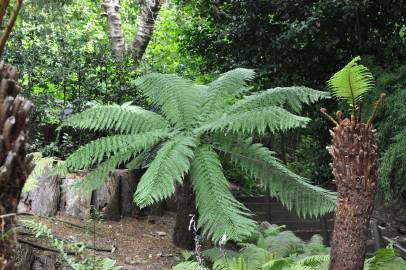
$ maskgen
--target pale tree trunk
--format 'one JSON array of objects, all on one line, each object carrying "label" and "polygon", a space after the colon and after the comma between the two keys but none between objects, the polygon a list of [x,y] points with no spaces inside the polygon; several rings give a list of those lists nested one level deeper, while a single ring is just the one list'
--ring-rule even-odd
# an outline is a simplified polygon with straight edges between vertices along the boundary
[{"label": "pale tree trunk", "polygon": [[159,14],[163,1],[164,0],[144,0],[143,8],[142,9],[138,24],[138,30],[132,44],[132,53],[134,61],[137,66],[142,58],[150,41],[152,37],[155,25],[155,22]]},{"label": "pale tree trunk", "polygon": [[120,9],[119,0],[104,0],[102,6],[104,10],[103,16],[107,17],[109,35],[112,51],[116,56],[121,57],[130,50],[134,61],[134,66],[137,68],[141,60],[152,37],[156,20],[158,16],[164,0],[143,0],[141,13],[138,22],[138,31],[132,42],[131,46],[128,45],[122,28],[119,10]]},{"label": "pale tree trunk", "polygon": [[107,17],[108,30],[110,41],[111,48],[113,52],[116,56],[121,56],[125,53],[127,49],[127,45],[124,34],[122,28],[120,15],[119,11],[120,7],[118,0],[104,0],[102,6],[104,10],[103,16]]},{"label": "pale tree trunk", "polygon": [[366,244],[368,237],[369,222],[372,212],[377,183],[377,146],[375,140],[375,132],[369,125],[352,121],[346,119],[333,129],[332,137],[333,135],[332,146],[328,148],[333,160],[332,166],[337,186],[337,204],[331,254],[330,270],[362,270],[364,264]]}]

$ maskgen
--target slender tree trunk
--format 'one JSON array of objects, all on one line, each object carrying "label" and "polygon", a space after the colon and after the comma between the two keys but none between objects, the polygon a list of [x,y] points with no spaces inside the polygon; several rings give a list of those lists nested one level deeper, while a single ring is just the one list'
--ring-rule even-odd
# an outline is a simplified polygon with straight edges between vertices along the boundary
[{"label": "slender tree trunk", "polygon": [[132,46],[132,51],[134,62],[137,67],[143,56],[150,41],[152,37],[155,25],[155,22],[159,14],[163,1],[164,0],[144,0],[144,3],[139,20],[138,26],[138,30],[136,36],[133,41]]},{"label": "slender tree trunk", "polygon": [[369,222],[372,212],[377,183],[377,146],[375,140],[375,132],[370,126],[365,124],[352,122],[346,119],[333,129],[332,136],[332,146],[328,148],[333,160],[332,166],[337,186],[337,204],[331,255],[330,270],[362,270],[364,264],[366,245],[368,234]]},{"label": "slender tree trunk", "polygon": [[0,70],[0,127],[2,134],[0,137],[0,232],[0,270],[14,269],[13,256],[15,252],[16,242],[16,237],[14,231],[17,207],[21,191],[28,175],[32,171],[31,159],[26,156],[26,146],[27,134],[26,130],[27,116],[32,107],[32,103],[18,95],[21,89],[15,82],[16,78],[16,71],[11,65],[3,65]]},{"label": "slender tree trunk", "polygon": [[120,7],[118,0],[104,0],[102,6],[104,10],[103,16],[107,17],[108,27],[108,31],[110,39],[111,48],[114,54],[115,55],[121,57],[125,53],[127,49],[127,45],[124,34],[122,30],[121,20],[119,11]]},{"label": "slender tree trunk", "polygon": [[110,41],[113,52],[116,56],[121,57],[130,50],[132,51],[132,55],[134,62],[134,66],[137,68],[141,60],[152,37],[156,20],[158,16],[164,0],[143,0],[142,8],[138,23],[138,31],[132,42],[131,47],[127,44],[123,30],[122,31],[121,20],[119,10],[120,9],[119,0],[104,0],[102,6],[104,10],[103,16],[107,18]]},{"label": "slender tree trunk", "polygon": [[194,195],[190,181],[189,177],[187,175],[183,182],[183,186],[178,186],[176,193],[176,206],[177,206],[175,227],[174,228],[173,241],[175,245],[181,248],[190,250],[194,248],[194,237],[193,233],[189,229],[189,224],[191,217],[190,215],[195,215],[195,200]]}]

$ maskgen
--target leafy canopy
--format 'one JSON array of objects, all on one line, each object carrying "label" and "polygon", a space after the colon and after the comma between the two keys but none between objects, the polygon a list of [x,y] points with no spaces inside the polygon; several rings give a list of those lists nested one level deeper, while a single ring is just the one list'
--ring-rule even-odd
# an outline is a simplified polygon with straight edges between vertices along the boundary
[{"label": "leafy canopy", "polygon": [[158,112],[150,111],[128,104],[93,107],[64,121],[63,126],[67,126],[95,131],[108,131],[111,135],[89,143],[70,156],[58,170],[62,171],[95,168],[88,176],[75,186],[86,190],[97,189],[111,170],[123,165],[133,169],[147,167],[134,195],[134,201],[142,208],[174,195],[176,184],[182,184],[186,175],[190,180],[196,196],[196,206],[199,213],[198,226],[208,238],[217,241],[226,233],[228,239],[239,239],[253,230],[255,224],[246,208],[234,198],[227,186],[228,183],[224,175],[218,154],[226,155],[248,175],[257,179],[264,187],[269,186],[273,196],[278,198],[287,206],[294,209],[303,216],[317,216],[333,210],[335,205],[334,194],[328,191],[312,185],[305,179],[287,170],[274,155],[271,151],[260,144],[254,144],[249,137],[267,132],[277,132],[305,126],[310,119],[296,115],[302,104],[309,104],[329,96],[325,93],[304,87],[289,87],[266,90],[243,98],[233,103],[225,101],[230,97],[235,99],[248,91],[248,83],[254,76],[254,71],[247,69],[238,68],[222,74],[219,78],[206,85],[195,85],[192,81],[173,75],[152,73],[135,80],[134,84],[152,103]]}]

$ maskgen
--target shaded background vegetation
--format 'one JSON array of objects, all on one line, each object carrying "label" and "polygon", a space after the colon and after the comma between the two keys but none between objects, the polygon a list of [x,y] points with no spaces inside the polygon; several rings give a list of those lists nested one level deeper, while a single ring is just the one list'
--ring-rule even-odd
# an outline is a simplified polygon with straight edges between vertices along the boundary
[{"label": "shaded background vegetation", "polygon": [[[389,94],[377,119],[381,160],[380,185],[388,198],[399,198],[406,192],[406,156],[403,149],[406,144],[406,134],[402,131],[406,125],[405,76],[406,43],[405,38],[405,8],[402,0],[336,1],[250,0],[185,0],[167,1],[161,12],[156,25],[156,31],[139,68],[134,71],[131,57],[118,61],[112,56],[107,35],[105,19],[100,16],[101,10],[99,1],[66,1],[62,4],[38,5],[36,0],[26,2],[11,39],[4,61],[16,65],[20,73],[20,81],[27,95],[37,105],[32,120],[32,149],[63,158],[79,145],[99,134],[82,134],[72,130],[64,130],[58,135],[55,129],[63,118],[97,103],[105,104],[132,101],[144,107],[150,107],[149,101],[141,96],[131,82],[138,76],[151,71],[180,74],[200,83],[208,81],[212,76],[236,67],[254,68],[258,75],[255,82],[259,89],[276,86],[302,85],[324,90],[326,80],[353,56],[362,55],[365,63],[376,75],[377,88],[368,98],[373,101],[382,90]],[[314,119],[308,127],[293,134],[271,134],[257,139],[278,153],[281,159],[293,170],[321,185],[332,187],[328,153],[324,147],[330,143],[329,125],[319,114],[319,109],[322,105],[335,112],[335,105],[327,103],[306,108],[304,113]],[[137,16],[140,11],[140,2],[133,0],[120,1],[124,32],[134,35],[136,31]],[[242,177],[238,170],[230,164],[226,166],[228,176],[245,189],[256,190],[253,181],[241,181]]]}]

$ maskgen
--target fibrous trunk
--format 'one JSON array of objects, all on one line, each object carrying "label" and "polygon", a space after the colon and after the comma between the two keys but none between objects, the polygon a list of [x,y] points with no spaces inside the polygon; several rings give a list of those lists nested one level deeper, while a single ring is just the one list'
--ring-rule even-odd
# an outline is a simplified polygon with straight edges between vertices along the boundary
[{"label": "fibrous trunk", "polygon": [[369,221],[372,213],[374,199],[377,183],[377,146],[375,140],[375,133],[369,125],[359,123],[346,119],[333,129],[332,136],[332,146],[328,148],[333,160],[332,166],[337,186],[337,204],[331,255],[330,270],[358,270],[363,269],[365,255],[366,243],[368,236]]},{"label": "fibrous trunk", "polygon": [[14,269],[13,256],[15,252],[16,238],[14,231],[17,207],[21,191],[28,175],[32,171],[31,159],[26,156],[26,146],[27,134],[26,130],[27,116],[32,107],[32,104],[19,95],[21,88],[16,83],[16,71],[11,65],[3,65],[0,70],[0,126],[1,130],[0,139],[0,236],[0,270]]},{"label": "fibrous trunk", "polygon": [[193,233],[189,228],[191,216],[195,214],[195,202],[194,195],[189,178],[190,177],[186,176],[183,182],[183,186],[178,186],[176,193],[176,204],[177,208],[176,215],[176,220],[174,230],[173,241],[175,245],[181,248],[190,250],[194,248],[194,237]]}]

